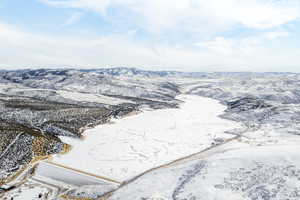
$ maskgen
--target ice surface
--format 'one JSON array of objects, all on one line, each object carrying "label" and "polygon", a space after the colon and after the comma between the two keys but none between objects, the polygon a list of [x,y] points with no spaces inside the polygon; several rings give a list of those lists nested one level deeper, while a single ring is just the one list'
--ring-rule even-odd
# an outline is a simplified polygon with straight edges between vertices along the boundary
[{"label": "ice surface", "polygon": [[179,99],[186,102],[182,104],[180,109],[169,109],[150,111],[146,111],[140,114],[121,119],[112,124],[107,124],[98,126],[85,132],[86,137],[83,141],[79,140],[65,139],[64,141],[75,146],[69,154],[56,156],[53,161],[54,162],[84,171],[114,179],[120,181],[125,181],[147,170],[174,160],[200,151],[210,147],[216,139],[227,139],[232,137],[232,135],[224,134],[224,131],[240,127],[238,123],[223,119],[218,117],[226,108],[217,101],[207,98],[189,95],[180,95]]}]

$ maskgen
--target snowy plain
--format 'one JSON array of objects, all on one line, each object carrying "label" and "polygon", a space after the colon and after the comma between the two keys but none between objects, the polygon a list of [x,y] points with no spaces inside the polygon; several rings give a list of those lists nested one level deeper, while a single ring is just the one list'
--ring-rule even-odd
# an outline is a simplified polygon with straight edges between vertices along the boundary
[{"label": "snowy plain", "polygon": [[229,145],[221,146],[219,154],[214,150],[213,156],[209,156],[200,160],[193,160],[166,168],[162,168],[151,172],[130,183],[121,188],[112,195],[108,200],[124,200],[153,199],[168,200],[170,199],[179,200],[183,199],[196,200],[298,200],[300,197],[299,191],[300,185],[300,163],[298,151],[299,145],[286,146],[284,145],[279,148],[276,146],[252,146],[242,145],[234,141]]},{"label": "snowy plain", "polygon": [[208,98],[190,95],[181,95],[177,98],[185,102],[181,104],[180,109],[169,109],[149,111],[145,111],[139,114],[126,117],[122,119],[117,119],[108,124],[100,125],[92,129],[85,131],[83,140],[79,140],[62,137],[63,141],[73,146],[73,148],[68,154],[55,156],[53,162],[66,166],[70,166],[83,171],[106,177],[122,182],[130,179],[150,169],[172,161],[201,151],[211,146],[217,140],[225,140],[234,137],[223,132],[242,127],[239,123],[223,119],[217,116],[223,113],[226,107],[215,100]]},{"label": "snowy plain", "polygon": [[50,199],[51,194],[51,190],[48,188],[39,184],[34,183],[29,181],[30,182],[28,182],[24,184],[20,187],[12,191],[4,193],[5,194],[0,194],[0,199],[3,200],[46,200]]}]

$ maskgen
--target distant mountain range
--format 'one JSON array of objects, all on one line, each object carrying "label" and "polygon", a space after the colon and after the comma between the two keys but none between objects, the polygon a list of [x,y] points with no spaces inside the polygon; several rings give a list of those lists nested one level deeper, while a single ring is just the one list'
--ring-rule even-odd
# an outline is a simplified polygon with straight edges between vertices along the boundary
[{"label": "distant mountain range", "polygon": [[33,69],[11,70],[0,70],[0,74],[1,73],[13,72],[18,74],[22,74],[25,76],[33,76],[56,75],[63,75],[75,73],[77,72],[94,73],[100,74],[108,76],[133,76],[154,77],[202,77],[207,75],[209,73],[199,72],[190,72],[168,71],[157,71],[143,70],[135,68],[119,67],[115,67],[117,68],[110,68],[88,69],[37,69]]},{"label": "distant mountain range", "polygon": [[256,75],[260,74],[262,75],[269,74],[267,75],[290,74],[295,74],[297,73],[285,72],[225,72],[227,71],[221,72],[192,72],[170,71],[158,71],[146,70],[130,67],[116,67],[112,68],[106,68],[84,69],[79,69],[71,68],[63,69],[65,68],[50,69],[46,68],[34,69],[7,70],[0,70],[0,74],[5,73],[12,72],[16,73],[20,75],[21,74],[26,77],[36,76],[55,75],[63,75],[81,72],[90,73],[94,73],[101,74],[107,76],[131,76],[154,77],[175,77],[202,78],[211,75],[221,75],[234,76],[239,75],[237,76],[256,74]]}]

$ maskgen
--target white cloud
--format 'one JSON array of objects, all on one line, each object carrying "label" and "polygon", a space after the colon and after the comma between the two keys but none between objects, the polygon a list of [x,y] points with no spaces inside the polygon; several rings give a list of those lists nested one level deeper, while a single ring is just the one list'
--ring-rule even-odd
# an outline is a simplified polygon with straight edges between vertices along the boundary
[{"label": "white cloud", "polygon": [[71,25],[76,23],[77,22],[83,17],[83,13],[81,12],[73,12],[66,20],[63,24],[65,26]]},{"label": "white cloud", "polygon": [[286,37],[290,36],[290,33],[286,31],[274,31],[270,32],[266,32],[252,36],[245,37],[239,38],[225,38],[221,36],[218,36],[210,40],[195,43],[195,45],[208,51],[219,55],[228,56],[232,56],[245,55],[243,56],[254,54],[258,49],[267,48],[268,46],[267,44],[268,40],[273,40],[278,39],[282,37]]},{"label": "white cloud", "polygon": [[[299,51],[282,45],[278,49],[270,48],[263,44],[264,40],[262,36],[237,39],[229,39],[222,37],[218,37],[210,41],[198,43],[203,45],[204,49],[195,49],[180,47],[168,46],[157,43],[138,42],[131,40],[130,36],[126,35],[118,35],[102,37],[85,37],[63,36],[57,36],[25,32],[15,27],[0,23],[0,68],[5,68],[5,66],[26,67],[46,67],[71,66],[84,68],[121,66],[138,67],[155,70],[169,70],[167,69],[186,71],[241,71],[245,70],[258,71],[270,70],[295,71],[300,72]],[[294,68],[286,66],[293,60],[293,66],[299,66]],[[280,66],[285,66],[281,70]]]},{"label": "white cloud", "polygon": [[11,41],[15,41],[19,39],[20,39],[26,35],[25,33],[19,30],[18,30],[14,27],[10,25],[2,23],[0,23],[0,37],[3,38],[7,38],[7,40]]},{"label": "white cloud", "polygon": [[288,0],[285,1],[285,3],[281,2],[282,3],[276,3],[276,1],[265,1],[265,3],[260,3],[264,1],[254,0],[252,1],[241,1],[238,3],[238,1],[234,1],[238,4],[236,7],[233,12],[233,17],[238,21],[244,25],[251,28],[264,29],[276,27],[294,20],[299,17],[299,6],[295,7],[295,5],[291,5]]},{"label": "white cloud", "polygon": [[232,54],[234,49],[233,49],[235,45],[233,41],[231,40],[226,39],[223,37],[217,37],[212,40],[201,42],[196,44],[197,46],[204,47],[208,50],[215,53],[224,55],[228,55]]},{"label": "white cloud", "polygon": [[262,37],[266,38],[267,39],[275,39],[281,37],[286,37],[290,36],[290,33],[286,31],[275,31],[271,32],[268,32],[264,33]]},{"label": "white cloud", "polygon": [[99,1],[91,0],[82,0],[84,1],[78,0],[40,0],[40,1],[52,6],[63,7],[80,8],[84,9],[88,9],[95,10],[101,12],[105,12],[105,9],[110,5],[111,1],[112,0],[103,0]]},{"label": "white cloud", "polygon": [[127,11],[125,16],[116,15],[119,17],[128,19],[130,23],[134,24],[145,30],[153,33],[157,33],[175,31],[182,31],[191,33],[208,32],[212,33],[226,30],[231,28],[236,25],[242,25],[249,28],[260,29],[266,29],[276,27],[294,20],[299,17],[299,1],[291,0],[280,1],[270,0],[228,0],[224,1],[220,0],[149,0],[132,0],[63,0],[40,0],[50,5],[66,7],[79,8],[92,10],[100,13],[108,19],[116,17],[107,14],[107,8],[120,8]]},{"label": "white cloud", "polygon": [[[278,71],[280,66],[285,66],[292,62],[292,66],[299,66],[294,68],[285,67],[284,70],[300,72],[299,49],[278,42],[284,37],[288,37],[291,33],[280,26],[299,18],[298,10],[299,1],[293,0],[279,1],[269,0],[192,0],[71,0],[39,0],[52,6],[77,8],[96,11],[112,23],[121,23],[125,21],[133,25],[128,30],[115,31],[121,34],[112,34],[108,36],[94,36],[56,35],[28,32],[13,26],[0,22],[0,67],[12,65],[22,67],[43,66],[47,67],[58,66],[100,67],[113,66],[127,66],[142,67],[150,69],[173,69],[185,71],[210,71],[217,70],[224,71],[228,70],[233,71],[251,70],[258,71],[275,69]],[[254,30],[255,34],[245,37],[235,38],[222,36],[222,31],[231,30],[239,32],[241,25]],[[158,35],[163,33],[167,36],[178,33],[183,40],[190,39],[186,44],[180,40],[175,44],[165,44]],[[82,16],[83,10],[76,10],[63,24],[70,25],[77,22]],[[141,41],[133,40],[139,33],[139,28],[156,35]],[[193,46],[189,43],[200,41]],[[115,20],[115,17],[122,18],[121,20]]]}]

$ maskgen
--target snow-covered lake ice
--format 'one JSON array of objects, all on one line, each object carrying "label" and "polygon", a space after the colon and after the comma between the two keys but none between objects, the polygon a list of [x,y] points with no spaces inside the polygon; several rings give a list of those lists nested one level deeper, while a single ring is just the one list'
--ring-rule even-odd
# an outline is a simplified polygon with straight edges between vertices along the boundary
[{"label": "snow-covered lake ice", "polygon": [[116,120],[112,123],[101,125],[84,132],[85,140],[76,140],[64,137],[63,140],[67,143],[73,145],[73,149],[67,154],[63,155],[59,155],[54,158],[53,162],[98,175],[107,177],[119,181],[126,181],[150,169],[169,162],[203,150],[209,147],[216,138],[228,139],[234,136],[223,133],[234,128],[241,128],[239,123],[223,119],[217,116],[223,113],[226,107],[213,99],[189,95],[181,95],[177,98],[185,102],[177,109],[168,109],[149,111],[145,111],[139,114]]}]

